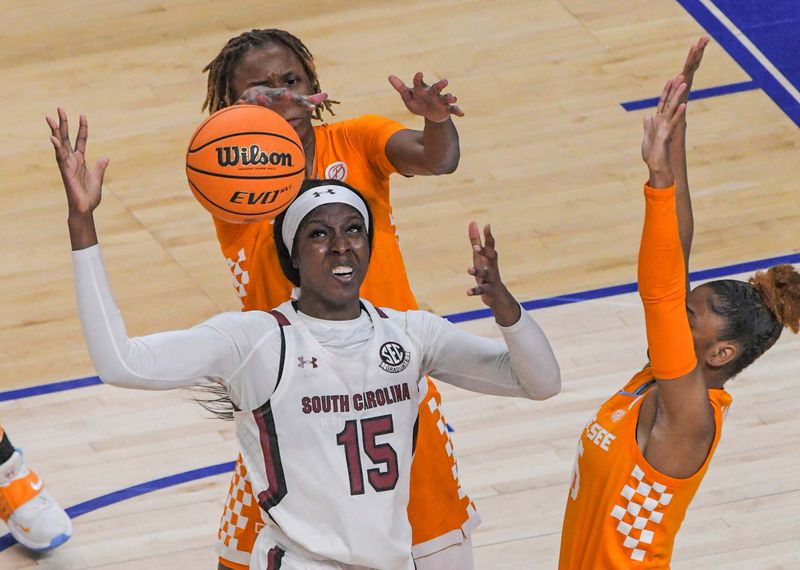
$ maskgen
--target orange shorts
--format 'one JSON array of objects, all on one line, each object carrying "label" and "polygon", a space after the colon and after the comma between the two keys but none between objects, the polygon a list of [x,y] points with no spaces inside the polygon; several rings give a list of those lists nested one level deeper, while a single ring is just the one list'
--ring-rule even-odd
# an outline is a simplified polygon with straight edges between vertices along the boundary
[{"label": "orange shorts", "polygon": [[[460,487],[457,467],[452,444],[441,409],[441,395],[429,377],[426,384],[421,386],[417,442],[411,470],[410,496],[408,514],[412,529],[413,552],[415,557],[425,556],[463,541],[480,522],[474,504]],[[261,511],[255,498],[243,464],[239,455],[231,482],[218,533],[217,551],[221,562],[234,570],[247,569],[256,536],[263,526]]]}]

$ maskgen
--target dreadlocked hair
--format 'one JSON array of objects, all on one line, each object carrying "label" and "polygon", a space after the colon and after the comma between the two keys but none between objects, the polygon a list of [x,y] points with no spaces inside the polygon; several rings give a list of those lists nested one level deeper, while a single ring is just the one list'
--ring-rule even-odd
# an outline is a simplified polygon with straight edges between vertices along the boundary
[{"label": "dreadlocked hair", "polygon": [[718,336],[718,340],[735,341],[740,347],[740,354],[726,365],[726,378],[733,378],[774,345],[785,326],[795,333],[800,332],[800,274],[790,264],[773,266],[765,272],[759,272],[747,282],[732,280],[718,280],[705,284],[714,292],[709,298],[709,308],[723,319],[724,325]]},{"label": "dreadlocked hair", "polygon": [[[234,103],[232,89],[233,73],[242,56],[250,50],[270,44],[280,44],[292,51],[300,60],[309,79],[314,93],[321,92],[318,78],[312,54],[299,38],[288,32],[277,29],[255,29],[230,39],[215,58],[203,68],[203,73],[208,72],[207,94],[201,110],[209,109],[209,115]],[[322,120],[322,111],[325,110],[335,116],[331,105],[339,103],[329,99],[317,105],[312,116],[315,120]]]}]

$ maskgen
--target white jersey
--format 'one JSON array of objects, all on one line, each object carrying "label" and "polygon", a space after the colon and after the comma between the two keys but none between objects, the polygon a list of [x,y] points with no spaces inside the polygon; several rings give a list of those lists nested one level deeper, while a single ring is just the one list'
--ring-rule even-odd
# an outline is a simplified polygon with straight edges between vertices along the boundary
[{"label": "white jersey", "polygon": [[235,412],[237,437],[254,492],[260,504],[290,540],[308,551],[336,561],[373,568],[414,569],[410,551],[411,530],[405,510],[408,502],[413,433],[418,409],[418,382],[421,376],[421,357],[407,334],[384,314],[363,301],[374,327],[371,343],[355,357],[336,356],[319,344],[296,313],[290,301],[271,312],[279,321],[283,334],[282,371],[272,396],[256,410]]},{"label": "white jersey", "polygon": [[[289,556],[294,545],[307,551],[299,557],[389,570],[413,568],[410,529],[406,512],[419,378],[429,374],[442,381],[482,393],[538,399],[550,398],[560,387],[560,372],[546,337],[525,310],[516,324],[501,328],[505,343],[466,333],[440,317],[421,311],[379,311],[363,300],[364,314],[352,322],[311,321],[307,327],[288,302],[274,315],[260,311],[222,313],[190,329],[130,338],[110,290],[98,246],[73,252],[79,312],[91,358],[103,382],[124,387],[155,390],[189,387],[213,380],[224,385],[236,409],[237,437],[259,501],[276,524]],[[336,342],[338,336],[348,339],[345,347]],[[316,338],[308,331],[314,323]]]}]

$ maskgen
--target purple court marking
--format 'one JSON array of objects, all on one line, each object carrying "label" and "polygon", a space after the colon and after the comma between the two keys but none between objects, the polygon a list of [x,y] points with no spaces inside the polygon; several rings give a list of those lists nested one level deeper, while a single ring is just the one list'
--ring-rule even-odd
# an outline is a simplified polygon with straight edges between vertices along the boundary
[{"label": "purple court marking", "polygon": [[[697,100],[758,89],[761,87],[753,80],[743,82],[725,85],[702,89],[693,90],[689,96],[689,100]],[[621,106],[627,111],[641,110],[642,109],[656,107],[660,97],[649,98],[621,103]]]},{"label": "purple court marking", "polygon": [[[589,290],[561,296],[557,296],[522,302],[522,307],[529,311],[607,297],[634,292],[638,290],[637,284],[633,282],[602,288]],[[791,254],[757,260],[691,272],[689,277],[694,281],[718,278],[767,268],[777,264],[787,263],[791,264],[800,263],[800,253]],[[486,308],[446,316],[447,319],[454,323],[462,322],[491,317],[491,310]]]},{"label": "purple court marking", "polygon": [[52,383],[17,389],[0,392],[0,402],[14,400],[34,396],[73,389],[102,384],[100,378],[96,376],[88,377]]},{"label": "purple court marking", "polygon": [[[791,47],[798,41],[797,24],[800,19],[800,4],[794,0],[763,0],[756,2],[741,0],[717,0],[716,4],[707,0],[676,0],[680,5],[712,36],[753,80],[796,125],[800,126],[800,103],[775,74],[766,66],[771,65],[788,74],[790,82],[798,79],[796,50]],[[767,55],[756,54],[720,18],[728,18],[740,29],[747,42]],[[796,88],[798,84],[792,83],[789,88]]]},{"label": "purple court marking", "polygon": [[[533,310],[613,296],[637,291],[637,286],[635,282],[624,284],[522,302],[522,306],[527,310]],[[767,268],[780,263],[800,263],[800,253],[796,253],[691,272],[690,276],[692,280],[700,280],[723,277]],[[0,392],[0,402],[13,400],[101,384],[100,378],[96,376],[88,377]],[[492,312],[487,308],[446,315],[444,316],[453,323],[465,322],[490,317]]]}]

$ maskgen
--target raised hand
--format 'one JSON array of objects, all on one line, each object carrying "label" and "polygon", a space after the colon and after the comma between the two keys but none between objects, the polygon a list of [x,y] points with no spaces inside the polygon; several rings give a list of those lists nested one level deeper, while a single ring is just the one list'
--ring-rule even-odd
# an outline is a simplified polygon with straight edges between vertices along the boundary
[{"label": "raised hand", "polygon": [[313,111],[317,105],[328,99],[328,93],[320,93],[307,96],[304,96],[285,88],[273,88],[265,86],[255,86],[244,91],[236,104],[250,104],[261,105],[277,112],[283,116],[289,116],[288,110],[294,107],[299,107],[308,112]]},{"label": "raised hand", "polygon": [[692,87],[694,75],[700,65],[706,48],[710,40],[709,36],[702,36],[696,43],[692,45],[687,55],[681,74],[687,87],[681,99],[681,102],[687,102],[689,93]]},{"label": "raised hand", "polygon": [[78,132],[74,147],[70,141],[67,115],[62,108],[58,108],[58,123],[52,118],[47,116],[46,121],[51,130],[50,140],[53,145],[58,166],[66,192],[70,216],[89,214],[98,206],[101,200],[102,186],[105,171],[109,163],[109,159],[104,157],[97,160],[93,169],[89,170],[86,165],[85,154],[88,137],[88,121],[84,115],[80,115]]},{"label": "raised hand", "polygon": [[657,188],[667,187],[673,184],[674,180],[669,158],[669,143],[675,128],[682,119],[686,108],[686,103],[680,101],[687,87],[681,74],[667,82],[662,92],[655,115],[644,116],[644,135],[641,148],[642,156],[650,171],[650,177],[649,186]]},{"label": "raised hand", "polygon": [[520,305],[511,294],[501,279],[498,266],[498,257],[495,247],[495,241],[488,223],[483,229],[485,243],[481,244],[481,235],[476,222],[469,222],[468,233],[473,252],[473,266],[468,269],[468,273],[475,278],[476,285],[467,291],[468,296],[481,296],[482,301],[493,311],[496,322],[502,326],[510,326],[516,323],[520,317]]},{"label": "raised hand", "polygon": [[393,88],[398,92],[409,111],[426,119],[433,122],[443,122],[449,119],[451,115],[464,116],[463,111],[456,105],[457,99],[452,93],[441,94],[442,90],[448,85],[447,79],[442,79],[432,85],[427,85],[423,80],[422,72],[417,72],[413,79],[413,87],[408,87],[398,76],[390,75],[388,79]]},{"label": "raised hand", "polygon": [[[669,146],[670,164],[676,187],[676,205],[678,217],[680,238],[686,261],[687,275],[688,279],[688,261],[692,247],[694,224],[688,176],[688,168],[686,152],[686,144],[687,128],[686,113],[684,111],[674,132]],[[708,36],[703,36],[690,47],[681,72],[686,88],[678,99],[679,103],[687,104],[692,86],[695,74],[699,68],[706,48],[710,41]]]},{"label": "raised hand", "polygon": [[[683,66],[681,73],[683,77],[683,82],[686,83],[686,88],[679,98],[678,103],[688,103],[689,96],[692,86],[695,73],[699,69],[704,53],[704,51],[710,40],[709,36],[702,36],[698,41],[691,46]],[[685,134],[686,114],[684,113],[679,122],[681,137],[675,137],[672,152],[681,154],[685,154],[685,145],[683,139]],[[680,167],[685,169],[685,166]]]}]

